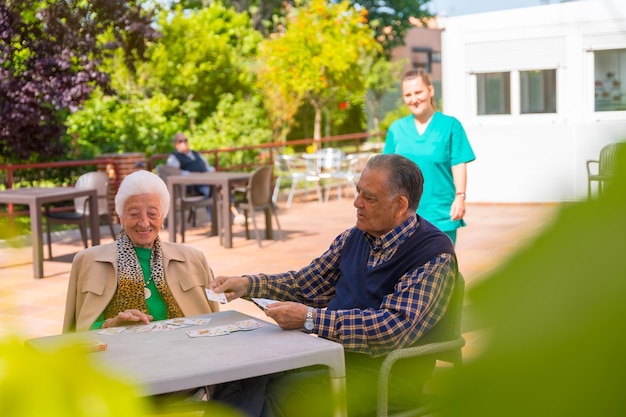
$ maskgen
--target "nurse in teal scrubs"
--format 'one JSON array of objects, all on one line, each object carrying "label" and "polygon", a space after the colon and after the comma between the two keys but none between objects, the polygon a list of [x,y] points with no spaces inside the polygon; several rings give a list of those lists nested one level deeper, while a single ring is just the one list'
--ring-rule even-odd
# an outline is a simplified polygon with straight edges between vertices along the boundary
[{"label": "nurse in teal scrubs", "polygon": [[467,176],[466,164],[474,160],[475,156],[462,126],[456,118],[445,115],[437,110],[434,101],[434,89],[429,76],[424,70],[409,70],[404,74],[401,85],[403,100],[413,114],[397,120],[391,125],[388,131],[383,152],[400,154],[414,161],[421,169],[425,180],[423,194],[418,207],[418,214],[440,228],[455,242],[457,229],[465,225],[463,218],[465,214],[465,196]]}]

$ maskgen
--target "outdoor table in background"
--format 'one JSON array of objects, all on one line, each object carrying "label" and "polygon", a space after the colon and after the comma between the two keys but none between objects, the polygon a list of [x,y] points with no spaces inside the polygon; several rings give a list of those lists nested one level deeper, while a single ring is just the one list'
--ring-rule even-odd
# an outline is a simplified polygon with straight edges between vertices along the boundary
[{"label": "outdoor table in background", "polygon": [[89,197],[89,213],[90,221],[89,232],[93,246],[100,244],[98,204],[97,189],[79,189],[72,187],[56,187],[52,188],[34,187],[25,188],[9,189],[0,192],[0,203],[28,205],[30,214],[31,231],[32,241],[34,278],[40,278],[44,277],[43,264],[42,211],[43,206],[47,204],[73,200],[78,197]]},{"label": "outdoor table in background", "polygon": [[[224,246],[227,248],[232,248],[232,222],[230,206],[231,190],[234,186],[247,182],[250,177],[250,172],[206,172],[204,173],[191,173],[187,175],[171,175],[167,177],[167,185],[171,197],[168,224],[169,240],[176,243],[177,218],[176,214],[177,200],[183,191],[180,187],[191,185],[209,185],[212,189],[212,194],[213,201],[211,213],[211,235],[218,235],[218,226],[223,229],[224,237]],[[221,198],[222,204],[218,204]],[[181,221],[185,221],[183,215]]]},{"label": "outdoor table in background", "polygon": [[[45,351],[85,341],[96,340],[108,344],[105,350],[92,353],[94,360],[100,360],[108,369],[122,371],[142,387],[146,395],[155,395],[248,378],[316,365],[328,365],[334,397],[336,417],[347,415],[345,399],[345,367],[343,346],[333,341],[306,334],[297,330],[286,331],[274,324],[268,323],[236,311],[225,311],[188,318],[211,318],[207,325],[178,328],[170,331],[126,332],[102,335],[96,330],[27,340],[25,345]],[[266,325],[252,330],[234,332],[223,336],[190,338],[185,331],[210,327],[228,325],[251,318]]]}]

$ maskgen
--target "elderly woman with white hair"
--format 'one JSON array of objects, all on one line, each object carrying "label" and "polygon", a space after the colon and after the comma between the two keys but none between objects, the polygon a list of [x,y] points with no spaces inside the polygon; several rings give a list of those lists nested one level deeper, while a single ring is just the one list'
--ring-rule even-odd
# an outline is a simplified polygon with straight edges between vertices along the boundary
[{"label": "elderly woman with white hair", "polygon": [[208,300],[205,291],[214,277],[203,252],[185,245],[161,241],[159,234],[169,207],[170,197],[166,185],[156,174],[143,170],[132,173],[123,180],[115,197],[115,209],[119,216],[122,229],[114,242],[88,248],[79,252],[73,260],[69,282],[63,328],[64,332],[77,331],[137,324],[147,324],[152,321],[204,314],[218,311],[218,304]]}]

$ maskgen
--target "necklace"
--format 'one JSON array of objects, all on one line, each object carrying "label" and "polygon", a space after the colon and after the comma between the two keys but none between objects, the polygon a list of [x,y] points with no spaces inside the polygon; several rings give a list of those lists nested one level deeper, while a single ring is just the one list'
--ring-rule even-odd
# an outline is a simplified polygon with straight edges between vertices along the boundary
[{"label": "necklace", "polygon": [[152,281],[152,275],[150,275],[150,278],[146,281],[144,281],[144,293],[145,299],[149,299],[151,296],[151,291],[148,287]]}]

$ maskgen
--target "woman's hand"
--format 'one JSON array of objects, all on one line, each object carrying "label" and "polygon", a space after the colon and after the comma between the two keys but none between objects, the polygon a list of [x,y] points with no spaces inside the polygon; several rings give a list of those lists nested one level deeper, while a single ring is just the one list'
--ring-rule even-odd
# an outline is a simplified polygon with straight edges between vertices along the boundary
[{"label": "woman's hand", "polygon": [[457,195],[451,206],[450,214],[451,220],[458,220],[463,218],[465,214],[466,210],[465,205],[465,197],[462,195]]},{"label": "woman's hand", "polygon": [[139,310],[134,309],[130,309],[119,313],[114,317],[108,319],[103,323],[102,328],[115,327],[131,324],[137,324],[139,323],[148,324],[153,320],[153,316],[146,314]]}]

